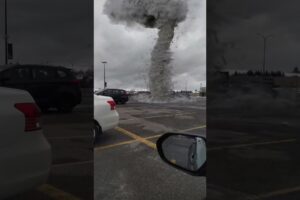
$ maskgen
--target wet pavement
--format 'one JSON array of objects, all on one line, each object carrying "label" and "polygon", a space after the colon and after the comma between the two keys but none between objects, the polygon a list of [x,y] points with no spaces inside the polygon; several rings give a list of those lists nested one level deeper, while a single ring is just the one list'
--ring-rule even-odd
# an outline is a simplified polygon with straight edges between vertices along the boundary
[{"label": "wet pavement", "polygon": [[208,195],[209,199],[300,199],[300,174],[299,170],[300,166],[299,155],[300,140],[299,135],[300,126],[297,122],[297,115],[286,117],[284,116],[256,114],[242,115],[237,112],[230,114],[219,111],[219,116],[215,115],[208,120],[209,133],[208,140]]},{"label": "wet pavement", "polygon": [[196,177],[186,174],[171,167],[162,161],[155,148],[155,142],[161,134],[168,132],[178,132],[193,133],[206,136],[206,110],[205,99],[202,99],[197,102],[191,103],[153,104],[130,102],[124,105],[119,105],[117,109],[120,115],[120,121],[119,128],[105,132],[102,136],[94,151],[95,173],[94,172],[95,181],[94,185],[95,199],[99,199],[103,200],[107,199],[138,200],[142,199],[146,200],[151,199],[161,200],[168,199],[204,199],[206,195],[206,177]]}]

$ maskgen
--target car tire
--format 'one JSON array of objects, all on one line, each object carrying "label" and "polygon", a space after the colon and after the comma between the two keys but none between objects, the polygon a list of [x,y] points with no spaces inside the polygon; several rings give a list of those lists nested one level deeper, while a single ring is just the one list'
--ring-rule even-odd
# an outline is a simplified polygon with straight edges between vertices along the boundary
[{"label": "car tire", "polygon": [[98,142],[99,142],[100,136],[102,133],[102,129],[100,125],[99,125],[97,121],[94,121],[93,133],[94,143],[94,144]]}]

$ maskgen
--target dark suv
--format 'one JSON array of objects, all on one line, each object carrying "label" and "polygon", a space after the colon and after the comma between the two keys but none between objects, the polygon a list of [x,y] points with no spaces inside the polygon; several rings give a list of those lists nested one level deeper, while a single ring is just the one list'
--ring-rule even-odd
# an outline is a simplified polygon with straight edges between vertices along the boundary
[{"label": "dark suv", "polygon": [[102,91],[95,93],[98,95],[109,96],[113,98],[116,103],[126,104],[125,103],[129,100],[128,95],[126,91],[121,89],[106,89]]},{"label": "dark suv", "polygon": [[0,71],[0,85],[6,87],[21,89],[26,90],[31,94],[36,102],[43,111],[45,111],[52,107],[56,108],[62,112],[70,112],[77,105],[81,103],[81,92],[79,82],[75,77],[70,69],[62,67],[45,66],[37,65],[16,65],[7,67]]}]

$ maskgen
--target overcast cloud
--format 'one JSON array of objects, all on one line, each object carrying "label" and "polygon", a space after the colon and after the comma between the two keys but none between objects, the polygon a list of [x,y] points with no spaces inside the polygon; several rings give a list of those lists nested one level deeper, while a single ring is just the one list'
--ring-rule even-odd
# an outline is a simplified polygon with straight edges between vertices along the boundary
[{"label": "overcast cloud", "polygon": [[[263,39],[256,34],[258,33],[268,35],[273,34],[272,38],[267,40],[266,69],[269,70],[281,70],[287,72],[291,72],[294,67],[300,65],[300,58],[299,54],[300,50],[300,43],[299,36],[300,32],[299,17],[299,10],[300,2],[296,0],[285,1],[277,0],[267,0],[263,1],[259,0],[247,0],[243,1],[237,0],[231,0],[223,1],[221,0],[216,2],[211,2],[220,16],[219,24],[216,27],[220,41],[233,44],[232,46],[227,48],[225,55],[227,62],[226,68],[233,69],[243,69],[262,70],[263,53]],[[208,26],[213,26],[213,24],[209,24]]]},{"label": "overcast cloud", "polygon": [[[85,69],[91,69],[93,65],[93,1],[89,0],[59,0],[45,0],[41,1],[31,0],[7,0],[8,16],[8,28],[9,42],[13,43],[14,51],[14,58],[8,62],[14,63],[27,64],[48,64]],[[0,65],[4,63],[4,1],[0,1]]]},{"label": "overcast cloud", "polygon": [[[94,13],[95,17],[94,22],[94,38],[95,52],[94,56],[95,60],[94,66],[95,80],[95,88],[103,88],[103,66],[102,61],[107,61],[106,74],[106,80],[109,88],[140,89],[145,89],[147,82],[147,74],[150,64],[150,55],[157,38],[157,30],[153,29],[145,28],[139,25],[128,27],[123,24],[118,24],[112,23],[109,19],[103,12],[103,6],[106,0],[95,0],[94,9]],[[184,22],[180,23],[175,32],[175,38],[171,48],[173,53],[173,80],[175,89],[184,90],[186,87],[190,90],[199,90],[201,83],[204,87],[206,84],[206,2],[203,0],[188,0],[189,11],[187,18]]]}]

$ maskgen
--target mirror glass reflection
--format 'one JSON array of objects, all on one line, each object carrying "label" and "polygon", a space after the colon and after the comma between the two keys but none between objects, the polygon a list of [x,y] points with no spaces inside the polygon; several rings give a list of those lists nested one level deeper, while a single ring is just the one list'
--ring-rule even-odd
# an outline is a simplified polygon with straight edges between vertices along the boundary
[{"label": "mirror glass reflection", "polygon": [[178,166],[190,171],[195,171],[199,170],[206,160],[206,146],[205,141],[200,137],[196,137],[198,136],[191,137],[183,135],[171,135],[164,140],[162,144],[162,151],[164,155],[164,156],[168,161],[174,165]]}]

